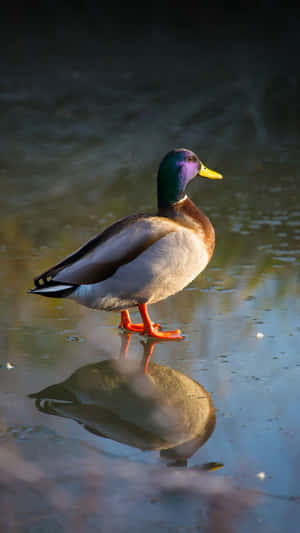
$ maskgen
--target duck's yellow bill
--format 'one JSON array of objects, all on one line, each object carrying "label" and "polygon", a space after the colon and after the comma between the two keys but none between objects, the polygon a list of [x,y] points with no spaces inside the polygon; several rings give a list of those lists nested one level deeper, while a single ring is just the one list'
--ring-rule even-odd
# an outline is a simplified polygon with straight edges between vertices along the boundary
[{"label": "duck's yellow bill", "polygon": [[216,172],[209,169],[203,165],[202,165],[200,170],[199,173],[200,176],[212,179],[223,179],[223,178],[222,174]]}]

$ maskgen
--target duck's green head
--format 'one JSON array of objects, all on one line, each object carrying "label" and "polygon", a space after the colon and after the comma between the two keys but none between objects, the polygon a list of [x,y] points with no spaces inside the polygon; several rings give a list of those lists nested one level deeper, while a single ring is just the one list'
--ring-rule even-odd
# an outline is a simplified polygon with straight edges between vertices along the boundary
[{"label": "duck's green head", "polygon": [[195,154],[191,151],[186,149],[176,149],[171,151],[165,156],[160,165],[158,173],[158,191],[158,207],[160,208],[167,207],[179,201],[184,197],[186,187],[191,180],[198,175],[213,179],[222,179],[222,175],[216,172],[212,171],[205,167]]}]

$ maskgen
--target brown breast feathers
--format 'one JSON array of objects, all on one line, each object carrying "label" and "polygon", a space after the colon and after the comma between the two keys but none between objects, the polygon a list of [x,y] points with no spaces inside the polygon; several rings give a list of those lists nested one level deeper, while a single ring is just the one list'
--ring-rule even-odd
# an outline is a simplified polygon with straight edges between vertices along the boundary
[{"label": "brown breast feathers", "polygon": [[190,228],[195,231],[202,233],[205,246],[206,246],[210,259],[213,253],[215,245],[215,234],[214,229],[210,221],[206,215],[198,209],[196,205],[187,197],[187,198],[167,208],[163,208],[159,209],[158,215],[170,218],[182,225]]}]

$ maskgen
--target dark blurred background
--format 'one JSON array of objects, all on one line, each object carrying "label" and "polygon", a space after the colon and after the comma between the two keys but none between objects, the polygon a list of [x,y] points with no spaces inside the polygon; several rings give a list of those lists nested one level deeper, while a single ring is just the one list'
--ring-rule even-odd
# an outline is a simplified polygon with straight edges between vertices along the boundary
[{"label": "dark blurred background", "polygon": [[[282,7],[282,3],[269,1],[216,3],[210,1],[210,7],[191,6],[172,2],[155,2],[137,7],[113,1],[100,6],[97,1],[47,2],[12,2],[1,8],[0,35],[0,114],[1,118],[0,161],[2,172],[11,170],[17,159],[22,166],[22,175],[29,173],[33,181],[36,171],[40,176],[37,182],[44,181],[50,172],[52,184],[63,167],[64,173],[79,179],[84,169],[86,178],[96,174],[100,162],[96,157],[102,147],[101,166],[107,175],[128,166],[139,171],[149,166],[153,172],[163,154],[173,146],[187,146],[200,151],[200,157],[223,167],[232,174],[249,171],[261,164],[261,153],[287,164],[298,151],[294,145],[299,139],[300,105],[298,96],[300,83],[299,62],[300,8]],[[104,164],[103,154],[108,154],[111,165]],[[79,149],[81,157],[75,164]],[[15,169],[11,177],[20,173]]]}]

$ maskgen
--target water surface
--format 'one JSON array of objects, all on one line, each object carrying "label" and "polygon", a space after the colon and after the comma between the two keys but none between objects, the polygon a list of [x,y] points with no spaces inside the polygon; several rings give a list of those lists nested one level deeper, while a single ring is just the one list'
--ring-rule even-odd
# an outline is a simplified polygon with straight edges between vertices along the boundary
[{"label": "water surface", "polygon": [[[17,42],[12,47],[1,84],[0,101],[2,127],[0,221],[1,366],[0,373],[2,467],[7,485],[17,479],[19,510],[14,512],[15,501],[7,495],[9,513],[5,517],[13,531],[36,531],[39,525],[52,531],[66,531],[74,525],[67,501],[85,503],[92,492],[100,490],[104,504],[100,510],[90,502],[89,518],[100,513],[107,531],[114,522],[117,531],[127,531],[124,518],[131,509],[130,531],[138,531],[146,516],[149,530],[182,527],[184,532],[199,524],[199,507],[189,497],[189,487],[207,498],[203,485],[219,480],[218,490],[234,500],[233,487],[253,490],[239,505],[246,510],[238,530],[296,531],[291,527],[299,514],[299,390],[300,368],[299,270],[300,218],[298,189],[299,163],[295,122],[280,111],[278,92],[292,102],[299,79],[281,75],[271,61],[272,53],[258,42],[253,49],[241,39],[239,48],[227,44],[223,50],[211,43],[209,54],[193,42],[179,43],[171,34],[149,33],[141,46],[142,63],[134,51],[135,44],[128,41],[122,53],[119,43],[88,35],[85,51],[80,53],[72,32],[72,48],[61,48],[71,35],[58,32],[57,45],[49,47],[49,37],[26,35],[22,62]],[[179,465],[163,457],[160,446],[138,446],[122,431],[91,426],[90,411],[65,412],[72,407],[51,406],[38,410],[29,395],[62,382],[88,365],[119,359],[121,342],[117,314],[87,310],[67,301],[43,299],[26,294],[34,277],[115,220],[132,212],[156,208],[155,177],[159,161],[168,149],[183,146],[193,149],[208,166],[225,174],[222,182],[195,181],[188,190],[192,199],[210,218],[216,230],[216,251],[205,272],[182,292],[150,308],[153,319],[169,329],[181,328],[186,337],[182,343],[157,343],[150,360],[164,372],[178,372],[200,384],[210,395],[216,410],[216,427],[206,442],[194,447],[181,462],[180,476],[199,472],[208,464],[224,466],[207,474],[199,488],[193,477],[181,479],[187,497],[179,505],[172,491],[173,473]],[[144,350],[139,335],[132,335],[126,361],[142,361]],[[33,486],[48,487],[52,498],[36,501]],[[52,484],[58,486],[65,499],[61,504]],[[36,523],[27,517],[28,508]],[[24,489],[28,495],[21,506]],[[131,493],[136,506],[128,502]],[[42,55],[48,50],[47,64]],[[76,484],[87,486],[81,492]],[[168,65],[168,80],[163,76]],[[112,423],[107,412],[105,422]]]}]

